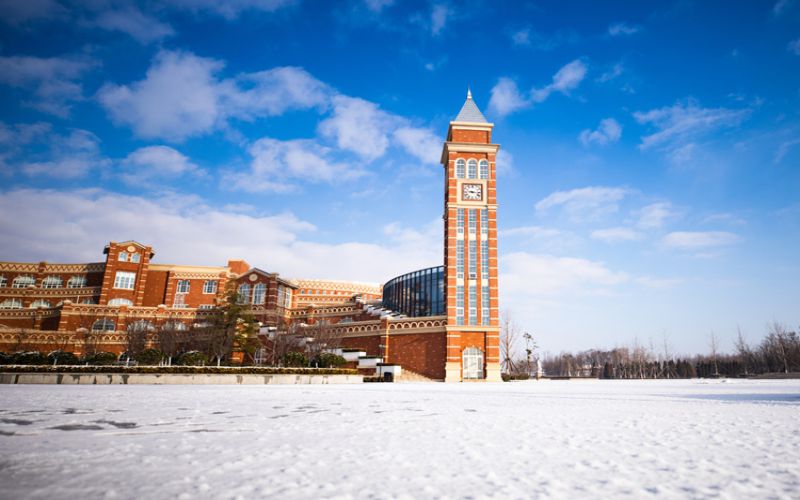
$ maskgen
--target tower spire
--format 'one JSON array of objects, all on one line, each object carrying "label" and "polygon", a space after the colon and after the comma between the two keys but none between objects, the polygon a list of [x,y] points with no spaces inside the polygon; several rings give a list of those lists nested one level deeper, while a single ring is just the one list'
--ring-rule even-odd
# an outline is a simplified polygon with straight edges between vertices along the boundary
[{"label": "tower spire", "polygon": [[472,99],[472,96],[470,87],[468,85],[467,98],[468,99]]}]

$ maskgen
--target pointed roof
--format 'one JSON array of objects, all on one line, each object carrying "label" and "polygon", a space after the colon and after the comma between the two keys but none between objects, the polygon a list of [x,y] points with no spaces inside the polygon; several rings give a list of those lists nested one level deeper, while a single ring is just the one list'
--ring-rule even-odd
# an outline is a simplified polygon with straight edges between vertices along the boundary
[{"label": "pointed roof", "polygon": [[454,121],[457,122],[486,123],[488,122],[475,103],[472,98],[471,92],[468,88],[467,98],[459,113]]}]

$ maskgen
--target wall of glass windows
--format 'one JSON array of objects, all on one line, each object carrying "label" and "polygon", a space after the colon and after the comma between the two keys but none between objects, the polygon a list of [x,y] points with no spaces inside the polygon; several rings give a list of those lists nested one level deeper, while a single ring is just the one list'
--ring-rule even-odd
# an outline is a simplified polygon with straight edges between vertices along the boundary
[{"label": "wall of glass windows", "polygon": [[444,266],[437,266],[408,273],[394,278],[386,283],[383,288],[383,307],[413,317],[445,315],[444,290]]}]

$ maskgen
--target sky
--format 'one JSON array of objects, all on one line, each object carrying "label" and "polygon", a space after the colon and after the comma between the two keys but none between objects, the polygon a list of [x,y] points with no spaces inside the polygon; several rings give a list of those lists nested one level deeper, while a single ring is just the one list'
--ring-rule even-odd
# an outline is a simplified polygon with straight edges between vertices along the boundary
[{"label": "sky", "polygon": [[153,246],[158,263],[221,265],[234,258],[288,278],[338,279],[382,283],[399,274],[442,263],[443,172],[439,160],[447,128],[464,102],[467,88],[495,128],[493,139],[501,145],[498,178],[501,307],[548,352],[642,344],[679,353],[708,352],[712,332],[729,351],[738,330],[755,343],[773,321],[800,326],[800,1],[704,2],[533,2],[356,0],[329,3],[304,0],[173,0],[131,1],[0,0],[0,261],[100,262],[105,243],[133,239]]}]

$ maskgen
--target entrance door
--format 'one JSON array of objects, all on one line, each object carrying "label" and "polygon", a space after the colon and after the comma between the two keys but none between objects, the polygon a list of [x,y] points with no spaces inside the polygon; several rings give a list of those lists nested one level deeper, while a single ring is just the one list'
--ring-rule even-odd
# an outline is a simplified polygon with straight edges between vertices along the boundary
[{"label": "entrance door", "polygon": [[483,366],[483,353],[479,348],[471,347],[464,350],[462,354],[462,361],[463,379],[484,379]]}]

